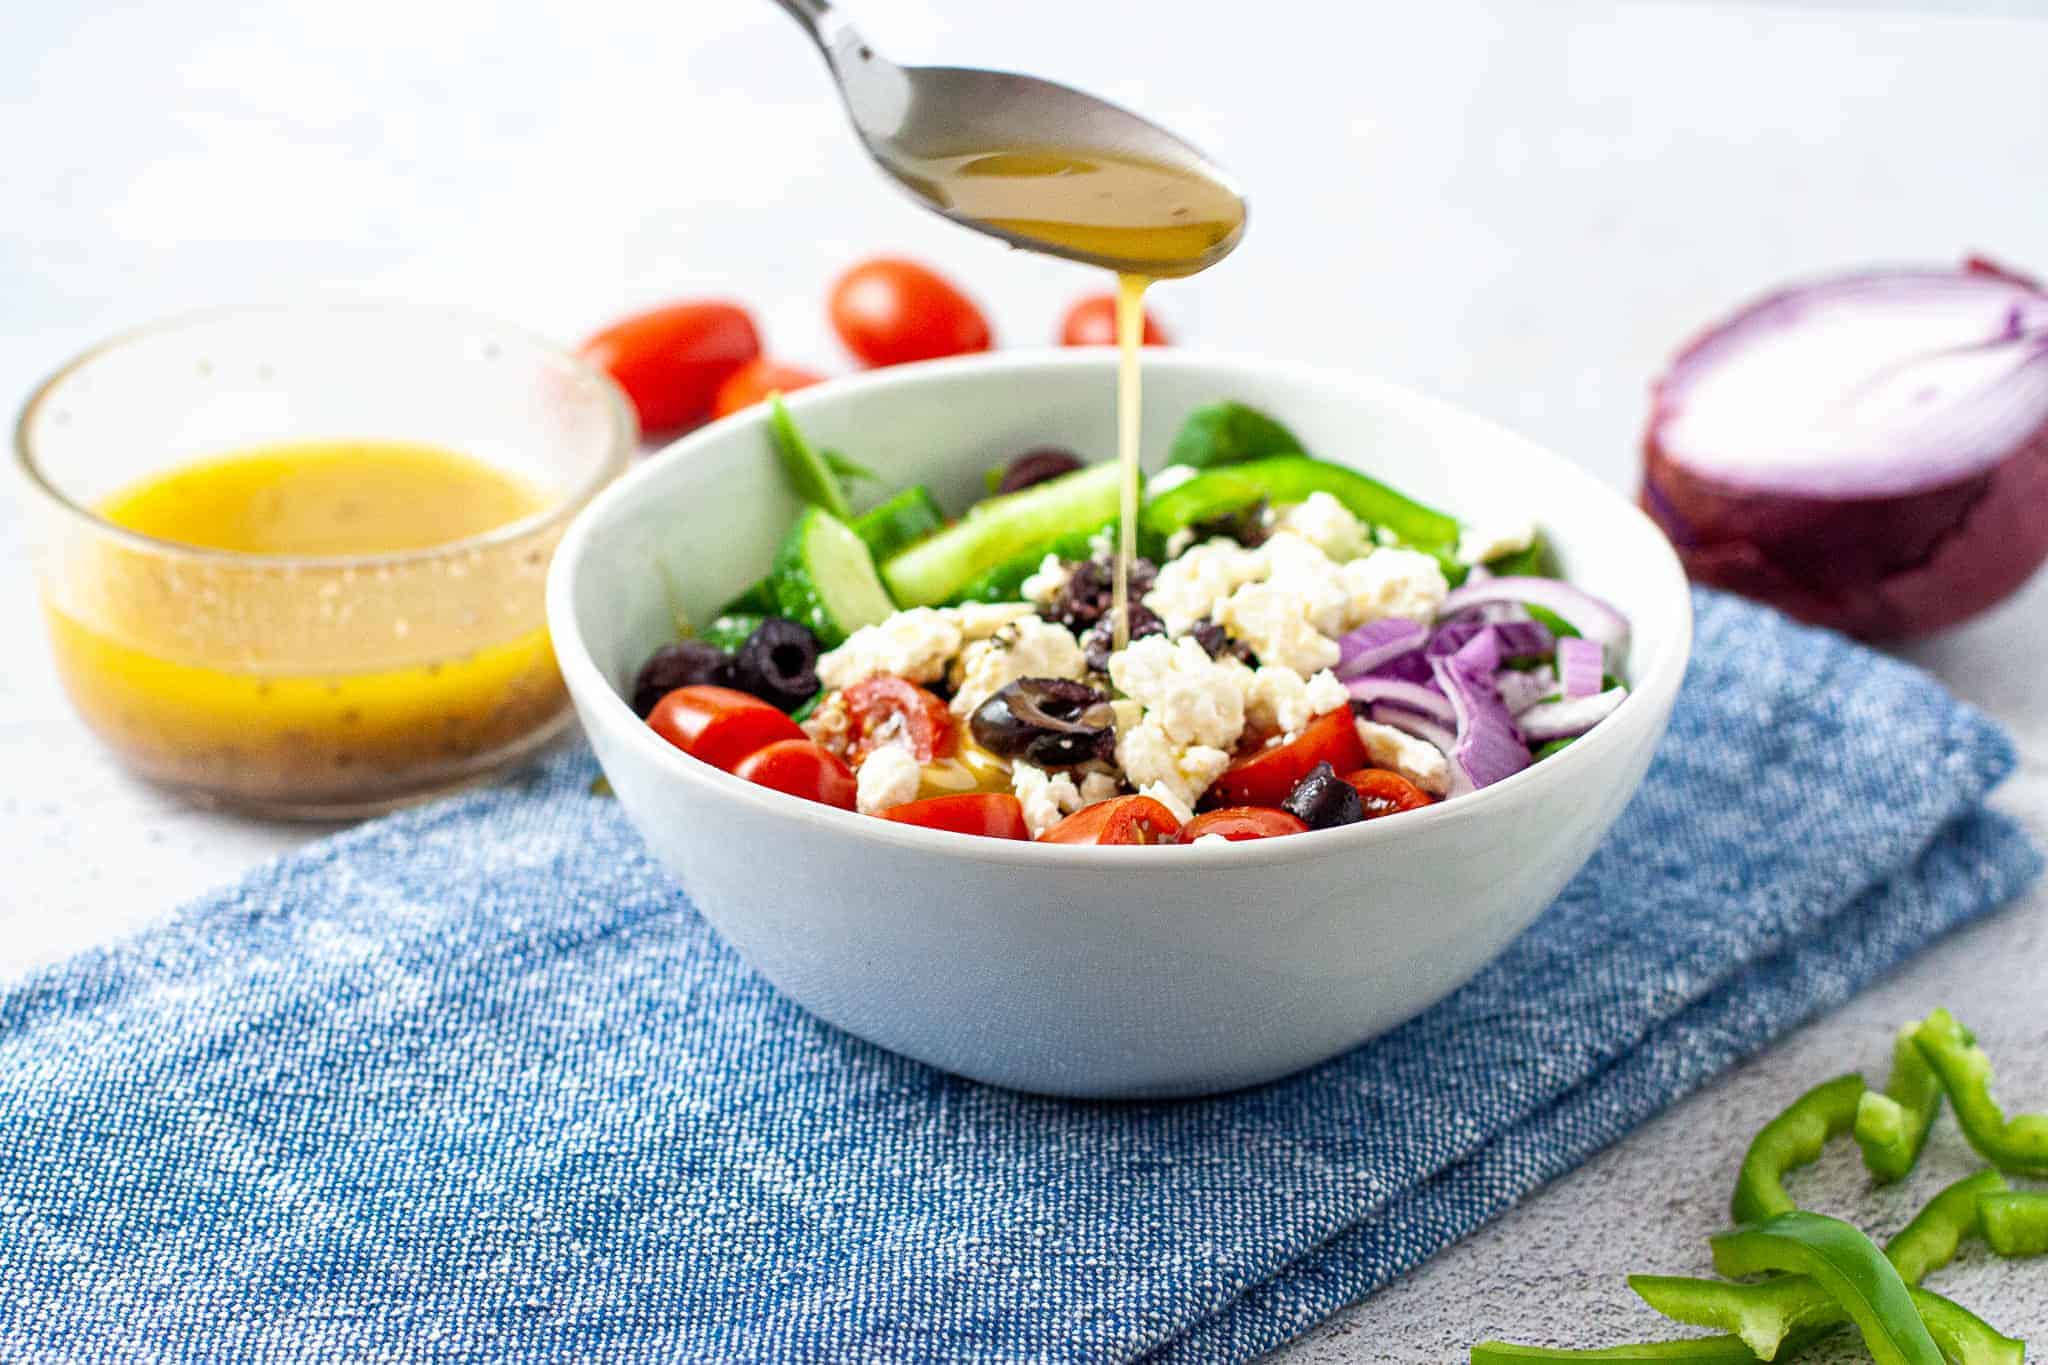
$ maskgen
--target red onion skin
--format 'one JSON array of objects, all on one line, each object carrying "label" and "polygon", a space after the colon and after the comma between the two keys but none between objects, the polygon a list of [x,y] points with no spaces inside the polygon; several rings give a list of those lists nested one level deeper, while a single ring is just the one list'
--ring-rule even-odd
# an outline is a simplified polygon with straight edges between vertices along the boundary
[{"label": "red onion skin", "polygon": [[2048,557],[2048,426],[2038,431],[1997,467],[1953,485],[1889,498],[1836,500],[1745,492],[1701,477],[1663,452],[1654,420],[1645,443],[1645,479],[1640,503],[1671,539],[1693,580],[1765,601],[1804,621],[1875,641],[1903,639],[1953,626],[2002,601],[2023,585]]}]

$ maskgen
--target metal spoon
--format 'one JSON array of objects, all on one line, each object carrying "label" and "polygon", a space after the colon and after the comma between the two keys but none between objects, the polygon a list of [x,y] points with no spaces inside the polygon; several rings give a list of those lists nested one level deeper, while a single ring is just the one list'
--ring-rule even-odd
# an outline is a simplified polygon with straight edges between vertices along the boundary
[{"label": "metal spoon", "polygon": [[[1025,75],[968,68],[898,65],[879,54],[829,0],[776,0],[809,32],[834,76],[854,128],[876,163],[923,205],[955,222],[1015,245],[1121,271],[1143,274],[1191,274],[1224,258],[1241,240],[1244,196],[1227,173],[1184,140],[1121,107],[1063,85]],[[948,158],[1014,148],[1078,149],[1146,161],[1214,185],[1237,201],[1237,229],[1168,271],[1157,258],[1143,259],[1040,238],[957,211],[927,168]]]}]

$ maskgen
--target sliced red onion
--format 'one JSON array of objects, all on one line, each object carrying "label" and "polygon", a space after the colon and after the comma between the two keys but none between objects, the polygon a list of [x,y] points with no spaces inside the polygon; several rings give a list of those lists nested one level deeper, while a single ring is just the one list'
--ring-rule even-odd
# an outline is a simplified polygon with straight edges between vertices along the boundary
[{"label": "sliced red onion", "polygon": [[1462,795],[1474,789],[1474,784],[1455,755],[1456,737],[1450,730],[1400,708],[1381,704],[1372,706],[1367,717],[1376,723],[1388,726],[1425,741],[1440,750],[1446,758],[1450,781],[1446,798]]},{"label": "sliced red onion", "polygon": [[1526,619],[1517,621],[1483,622],[1475,620],[1463,620],[1440,626],[1430,638],[1424,652],[1430,657],[1456,653],[1482,632],[1492,632],[1503,659],[1530,658],[1549,652],[1556,639],[1549,628],[1538,622]]},{"label": "sliced red onion", "polygon": [[1558,693],[1559,685],[1557,675],[1548,665],[1524,671],[1504,670],[1497,676],[1497,684],[1504,705],[1512,715],[1518,716],[1528,708]]},{"label": "sliced red onion", "polygon": [[1456,743],[1451,755],[1477,788],[1487,786],[1530,765],[1531,752],[1504,705],[1494,679],[1499,662],[1498,647],[1491,635],[1481,634],[1455,654],[1434,659],[1431,664],[1456,716]]},{"label": "sliced red onion", "polygon": [[1460,587],[1447,596],[1440,611],[1445,616],[1470,608],[1502,603],[1527,604],[1544,607],[1585,635],[1619,651],[1626,643],[1629,623],[1621,613],[1605,601],[1562,580],[1529,576],[1506,576]]},{"label": "sliced red onion", "polygon": [[1767,600],[1807,620],[1870,638],[1904,637],[1954,624],[2005,598],[2048,557],[2048,312],[2048,292],[2021,275],[1976,262],[1960,270],[1877,270],[1799,285],[1751,303],[1682,350],[1657,386],[1645,444],[1644,506],[1670,535],[1695,579]]},{"label": "sliced red onion", "polygon": [[1566,637],[1557,642],[1556,670],[1563,696],[1568,699],[1589,697],[1601,691],[1605,670],[1604,648],[1593,639]]},{"label": "sliced red onion", "polygon": [[1439,692],[1428,658],[1419,650],[1398,656],[1370,670],[1370,676],[1412,683],[1426,688],[1432,692]]},{"label": "sliced red onion", "polygon": [[1346,678],[1369,672],[1394,659],[1422,648],[1429,638],[1429,627],[1424,623],[1404,618],[1389,617],[1364,625],[1339,638],[1340,658],[1335,671],[1338,677]]},{"label": "sliced red onion", "polygon": [[1539,703],[1523,712],[1515,720],[1528,744],[1538,744],[1556,739],[1577,737],[1589,731],[1618,707],[1628,694],[1627,687],[1618,686],[1592,696]]},{"label": "sliced red onion", "polygon": [[1417,684],[1389,678],[1365,677],[1351,680],[1346,686],[1354,700],[1370,703],[1384,703],[1398,706],[1448,725],[1456,724],[1456,716],[1451,702],[1445,695]]}]

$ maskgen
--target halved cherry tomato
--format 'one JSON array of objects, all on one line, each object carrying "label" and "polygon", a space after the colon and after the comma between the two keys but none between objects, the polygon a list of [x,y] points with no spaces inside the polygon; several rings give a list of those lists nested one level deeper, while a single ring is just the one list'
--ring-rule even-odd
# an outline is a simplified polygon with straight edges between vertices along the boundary
[{"label": "halved cherry tomato", "polygon": [[588,360],[611,373],[636,407],[643,435],[656,435],[689,427],[709,417],[720,384],[760,353],[759,337],[750,315],[737,305],[719,300],[675,304],[629,317],[602,330],[585,342],[581,352]]},{"label": "halved cherry tomato", "polygon": [[1280,806],[1298,783],[1320,762],[1329,762],[1338,774],[1364,769],[1368,760],[1348,706],[1316,718],[1294,741],[1255,752],[1232,763],[1211,787],[1211,797],[1221,806]]},{"label": "halved cherry tomato", "polygon": [[1206,835],[1219,835],[1230,841],[1244,841],[1308,832],[1306,823],[1285,810],[1261,807],[1233,807],[1200,814],[1181,829],[1180,842],[1189,844]]},{"label": "halved cherry tomato", "polygon": [[1041,842],[1093,845],[1155,845],[1175,842],[1181,830],[1180,822],[1164,805],[1151,797],[1134,795],[1113,798],[1083,808],[1066,817],[1038,837]]},{"label": "halved cherry tomato", "polygon": [[[1105,293],[1083,296],[1068,309],[1061,326],[1060,345],[1067,346],[1117,345],[1117,301],[1114,295]],[[1164,346],[1169,344],[1165,332],[1147,309],[1143,315],[1142,344],[1148,346]]]},{"label": "halved cherry tomato", "polygon": [[1347,773],[1342,779],[1359,792],[1364,808],[1364,819],[1371,819],[1433,804],[1436,799],[1399,774],[1387,769],[1370,768]]},{"label": "halved cherry tomato", "polygon": [[849,715],[848,736],[848,760],[857,766],[879,745],[904,740],[919,764],[927,764],[952,752],[957,735],[947,703],[927,690],[896,675],[877,675],[846,689],[842,695]]},{"label": "halved cherry tomato", "polygon": [[834,283],[828,303],[832,324],[847,348],[867,366],[878,367],[991,349],[991,330],[979,308],[950,282],[922,265],[904,259],[881,257],[853,266]]},{"label": "halved cherry tomato", "polygon": [[970,794],[935,797],[914,801],[882,811],[882,817],[892,821],[963,834],[1028,841],[1030,837],[1019,800],[1011,794]]},{"label": "halved cherry tomato", "polygon": [[738,777],[797,797],[848,810],[856,808],[857,781],[852,768],[821,745],[806,739],[786,739],[773,742],[741,759],[732,771]]},{"label": "halved cherry tomato", "polygon": [[713,404],[713,417],[724,417],[764,400],[773,392],[786,394],[822,382],[824,377],[809,370],[758,357],[732,373],[717,389]]},{"label": "halved cherry tomato", "polygon": [[777,741],[808,738],[794,720],[775,707],[747,693],[712,685],[691,685],[671,691],[658,702],[646,721],[655,732],[689,755],[728,771],[757,751]]}]

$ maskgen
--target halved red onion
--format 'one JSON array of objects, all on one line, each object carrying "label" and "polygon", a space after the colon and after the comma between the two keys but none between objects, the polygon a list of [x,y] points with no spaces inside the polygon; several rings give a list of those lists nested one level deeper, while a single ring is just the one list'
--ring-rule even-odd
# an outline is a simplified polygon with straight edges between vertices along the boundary
[{"label": "halved red onion", "polygon": [[1629,623],[1621,613],[1605,601],[1562,580],[1529,576],[1505,576],[1459,587],[1445,598],[1439,613],[1448,617],[1470,608],[1508,604],[1541,606],[1573,626],[1583,636],[1596,640],[1618,651],[1626,644]]},{"label": "halved red onion", "polygon": [[1557,642],[1556,669],[1562,695],[1568,699],[1589,697],[1601,691],[1605,670],[1604,649],[1599,642],[1581,637],[1567,637]]},{"label": "halved red onion", "polygon": [[1444,694],[1418,684],[1391,678],[1369,676],[1351,680],[1345,685],[1355,701],[1394,705],[1436,720],[1445,725],[1455,725],[1456,715],[1451,702]]},{"label": "halved red onion", "polygon": [[1583,735],[1611,714],[1627,696],[1627,688],[1618,686],[1592,696],[1543,702],[1529,708],[1514,719],[1528,744],[1538,744],[1552,740]]},{"label": "halved red onion", "polygon": [[1957,623],[2011,594],[2048,558],[2048,292],[2024,277],[1975,261],[1961,270],[1895,269],[1858,273],[1792,287],[1752,303],[1681,350],[1657,385],[1645,442],[1644,507],[1670,535],[1694,579],[1766,600],[1806,620],[1869,638],[1907,637]]},{"label": "halved red onion", "polygon": [[1430,637],[1429,627],[1424,623],[1404,618],[1389,617],[1360,626],[1339,639],[1340,659],[1335,670],[1337,677],[1346,678],[1369,672],[1396,658],[1422,648]]},{"label": "halved red onion", "polygon": [[1431,664],[1454,711],[1457,741],[1451,755],[1477,788],[1487,786],[1525,768],[1532,762],[1530,750],[1502,701],[1494,677],[1499,665],[1499,651],[1492,635],[1480,635],[1454,655],[1436,657]]}]

